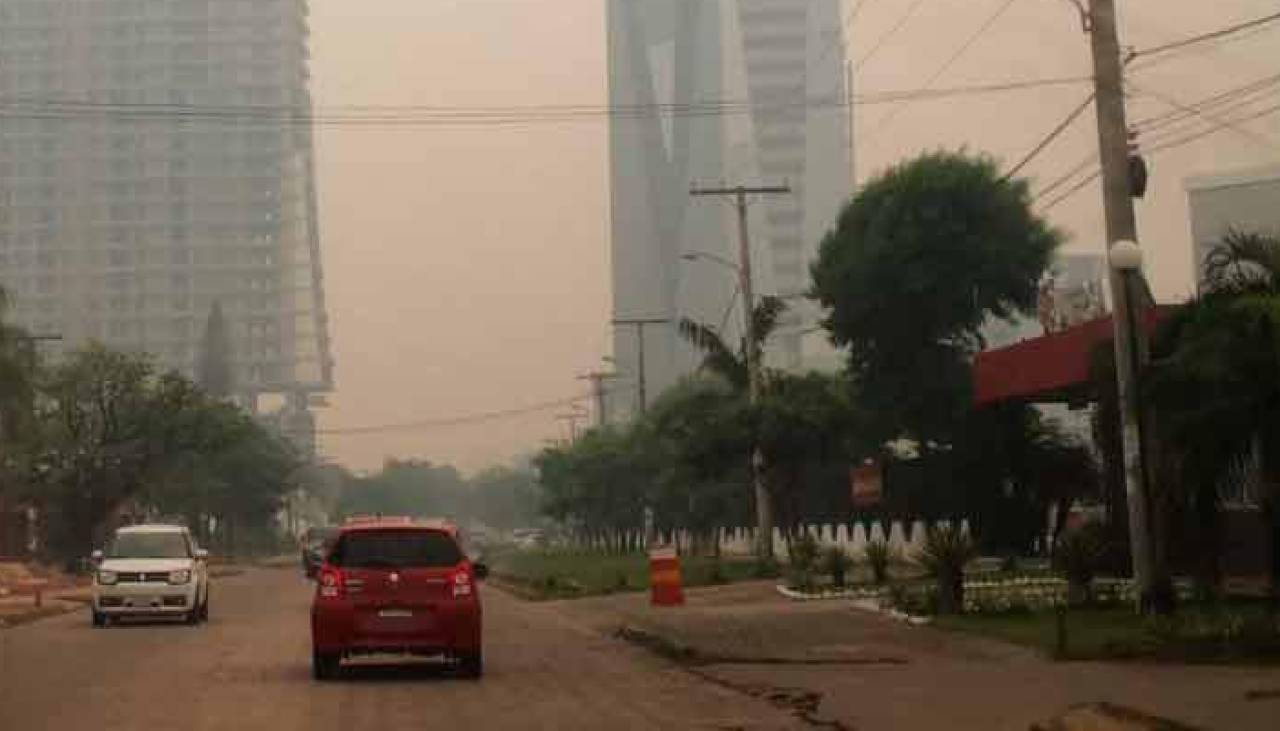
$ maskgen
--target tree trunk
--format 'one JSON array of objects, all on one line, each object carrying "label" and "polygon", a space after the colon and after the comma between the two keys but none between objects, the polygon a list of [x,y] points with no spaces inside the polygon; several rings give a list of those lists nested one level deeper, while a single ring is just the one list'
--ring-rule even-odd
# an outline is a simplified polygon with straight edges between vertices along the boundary
[{"label": "tree trunk", "polygon": [[1197,598],[1204,600],[1216,599],[1220,594],[1222,578],[1222,569],[1221,565],[1223,545],[1222,523],[1214,486],[1211,484],[1200,489],[1195,497],[1194,519],[1197,525],[1196,568],[1195,582]]},{"label": "tree trunk", "polygon": [[945,571],[937,576],[938,604],[938,613],[945,615],[962,613],[964,604],[963,572],[955,572]]}]

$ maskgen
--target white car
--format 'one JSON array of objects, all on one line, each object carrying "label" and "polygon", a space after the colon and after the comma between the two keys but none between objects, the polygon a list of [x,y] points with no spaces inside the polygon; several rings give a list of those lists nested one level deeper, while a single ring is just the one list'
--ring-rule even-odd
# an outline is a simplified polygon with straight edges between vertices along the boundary
[{"label": "white car", "polygon": [[96,568],[92,589],[92,618],[94,626],[102,627],[111,619],[124,616],[180,616],[192,625],[208,619],[209,599],[207,551],[197,548],[188,528],[176,525],[137,525],[118,529],[105,550],[92,552]]}]

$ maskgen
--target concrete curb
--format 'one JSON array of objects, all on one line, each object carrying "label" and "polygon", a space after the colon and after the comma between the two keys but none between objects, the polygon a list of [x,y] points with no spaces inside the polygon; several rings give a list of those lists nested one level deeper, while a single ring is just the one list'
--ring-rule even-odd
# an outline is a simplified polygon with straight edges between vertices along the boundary
[{"label": "concrete curb", "polygon": [[783,596],[796,601],[815,601],[844,599],[850,601],[852,605],[861,610],[881,614],[896,620],[916,626],[927,625],[932,622],[932,617],[912,615],[895,609],[884,607],[881,602],[884,592],[879,589],[859,589],[815,594],[798,591],[779,583],[775,588]]}]

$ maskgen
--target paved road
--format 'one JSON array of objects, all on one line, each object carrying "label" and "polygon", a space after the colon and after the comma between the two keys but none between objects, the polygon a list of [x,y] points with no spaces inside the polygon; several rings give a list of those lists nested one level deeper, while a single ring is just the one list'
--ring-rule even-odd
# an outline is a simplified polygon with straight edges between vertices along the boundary
[{"label": "paved road", "polygon": [[457,728],[472,729],[794,729],[795,719],[771,706],[683,672],[635,648],[600,636],[553,605],[523,603],[491,588],[485,590],[486,630],[486,677],[478,682],[457,679],[431,665],[395,663],[356,667],[339,683],[317,684],[311,680],[307,616],[311,587],[294,570],[262,569],[214,582],[211,624],[199,627],[155,623],[93,630],[84,611],[0,632],[0,729],[92,729],[99,731],[143,729],[326,730]]}]

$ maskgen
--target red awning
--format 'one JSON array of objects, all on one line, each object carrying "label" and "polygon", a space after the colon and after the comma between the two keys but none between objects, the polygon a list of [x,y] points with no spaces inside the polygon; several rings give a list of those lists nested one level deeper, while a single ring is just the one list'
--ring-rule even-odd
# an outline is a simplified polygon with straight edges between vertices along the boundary
[{"label": "red awning", "polygon": [[[1113,329],[1111,316],[1105,316],[1062,331],[1023,341],[1007,347],[981,352],[975,356],[973,371],[975,408],[1010,399],[1046,402],[1070,400],[1078,396],[1089,381],[1090,356],[1096,346],[1111,341]],[[1144,329],[1149,331],[1173,310],[1174,306],[1158,306],[1147,310]]]}]

